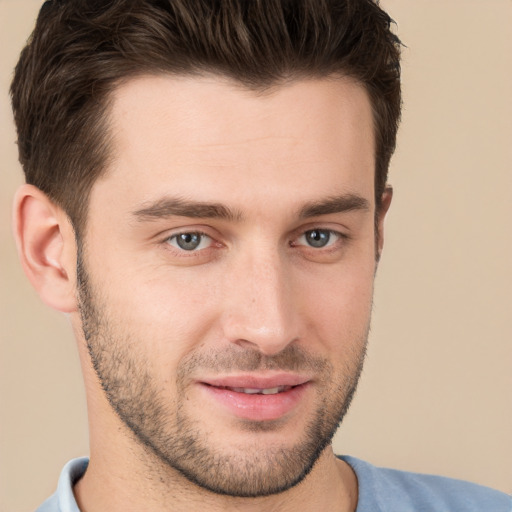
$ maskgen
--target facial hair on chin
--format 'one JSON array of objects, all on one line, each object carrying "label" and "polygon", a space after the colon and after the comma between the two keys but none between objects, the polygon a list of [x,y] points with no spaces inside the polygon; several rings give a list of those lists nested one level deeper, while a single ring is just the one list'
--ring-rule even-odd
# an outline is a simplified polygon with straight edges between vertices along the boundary
[{"label": "facial hair on chin", "polygon": [[[312,356],[296,345],[289,345],[281,353],[268,357],[253,349],[248,350],[237,347],[215,352],[195,353],[180,362],[177,373],[175,398],[164,395],[153,378],[151,362],[136,349],[145,341],[135,339],[115,323],[112,314],[90,282],[79,250],[77,277],[82,327],[92,364],[110,405],[132,434],[136,441],[155,463],[153,469],[177,471],[189,481],[213,493],[238,497],[259,497],[279,493],[296,485],[306,477],[324,450],[330,443],[349,406],[356,389],[364,361],[367,334],[357,341],[360,351],[355,362],[347,363],[344,374],[334,374],[332,364],[327,360]],[[245,422],[245,429],[256,432],[254,444],[224,449],[209,442],[207,427],[191,416],[185,404],[186,383],[191,375],[201,375],[201,368],[219,372],[267,370],[310,371],[322,385],[317,392],[317,407],[308,421],[301,440],[294,446],[263,446],[256,433],[278,428],[278,424],[273,422],[263,425],[256,422]]]}]

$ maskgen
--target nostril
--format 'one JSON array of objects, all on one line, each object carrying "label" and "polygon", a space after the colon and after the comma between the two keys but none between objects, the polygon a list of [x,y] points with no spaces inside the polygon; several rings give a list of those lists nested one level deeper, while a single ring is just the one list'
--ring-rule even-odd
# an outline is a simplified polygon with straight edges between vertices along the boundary
[{"label": "nostril", "polygon": [[257,344],[252,342],[245,339],[237,339],[234,343],[242,348],[250,349],[254,349],[257,348]]}]

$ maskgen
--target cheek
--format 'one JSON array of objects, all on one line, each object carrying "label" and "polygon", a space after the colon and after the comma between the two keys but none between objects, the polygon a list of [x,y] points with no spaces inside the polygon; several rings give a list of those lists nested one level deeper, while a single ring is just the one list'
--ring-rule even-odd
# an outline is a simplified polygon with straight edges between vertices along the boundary
[{"label": "cheek", "polygon": [[375,265],[373,260],[369,259],[365,261],[360,259],[355,265],[342,264],[330,269],[325,269],[320,275],[312,276],[302,275],[301,284],[302,309],[309,324],[308,329],[314,328],[319,338],[330,346],[335,346],[337,350],[349,349],[351,345],[358,345],[366,339],[371,314],[373,294],[373,286]]},{"label": "cheek", "polygon": [[144,351],[152,355],[153,359],[160,357],[167,364],[170,358],[178,360],[192,350],[211,328],[215,299],[217,292],[207,281],[192,274],[174,269],[133,268],[130,272],[111,273],[108,279],[104,279],[102,288],[105,292],[103,301],[109,310],[110,321],[115,323],[133,339],[144,345]]}]

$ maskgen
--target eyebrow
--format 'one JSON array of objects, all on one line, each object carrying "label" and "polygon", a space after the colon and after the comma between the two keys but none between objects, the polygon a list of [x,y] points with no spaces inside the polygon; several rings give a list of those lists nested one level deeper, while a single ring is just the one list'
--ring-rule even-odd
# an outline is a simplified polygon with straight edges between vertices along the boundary
[{"label": "eyebrow", "polygon": [[302,207],[299,214],[300,218],[306,218],[358,210],[363,211],[370,211],[370,205],[369,201],[361,196],[353,194],[344,194],[344,195],[328,197],[327,199],[307,204]]},{"label": "eyebrow", "polygon": [[[145,205],[132,213],[140,222],[149,221],[176,216],[192,218],[214,218],[232,221],[241,221],[244,217],[241,211],[232,209],[220,203],[200,202],[178,198],[166,197]],[[356,210],[369,211],[371,207],[367,199],[354,194],[344,194],[305,204],[298,213],[301,219]]]},{"label": "eyebrow", "polygon": [[132,214],[140,221],[148,221],[177,216],[196,218],[215,218],[233,221],[237,221],[242,219],[242,213],[231,209],[219,203],[199,202],[187,200],[180,198],[167,198],[167,197],[144,206],[143,208],[137,210]]}]

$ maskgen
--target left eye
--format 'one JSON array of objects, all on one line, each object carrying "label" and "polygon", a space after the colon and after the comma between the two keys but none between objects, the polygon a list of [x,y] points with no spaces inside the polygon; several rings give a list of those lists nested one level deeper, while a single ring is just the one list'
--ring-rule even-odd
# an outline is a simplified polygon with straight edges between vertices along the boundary
[{"label": "left eye", "polygon": [[203,233],[197,232],[187,232],[174,235],[168,238],[168,243],[173,246],[181,250],[188,251],[194,251],[207,248],[211,244],[212,240],[209,236]]},{"label": "left eye", "polygon": [[327,247],[335,243],[339,239],[341,235],[331,230],[323,229],[313,229],[307,231],[299,237],[298,241],[300,245],[307,245],[313,248],[322,248]]}]

